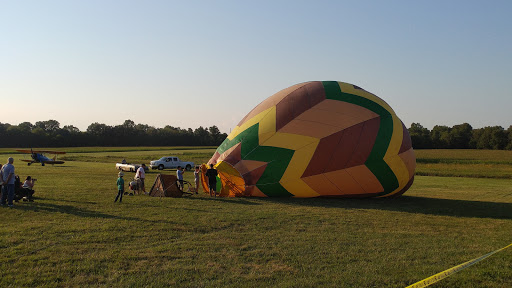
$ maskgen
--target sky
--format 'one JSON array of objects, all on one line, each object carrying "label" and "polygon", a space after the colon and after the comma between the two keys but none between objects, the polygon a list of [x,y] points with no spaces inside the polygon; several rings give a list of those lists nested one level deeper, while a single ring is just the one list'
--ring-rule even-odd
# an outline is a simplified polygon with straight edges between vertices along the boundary
[{"label": "sky", "polygon": [[185,128],[218,126],[221,131],[228,133],[251,109],[276,92],[298,83],[319,80],[335,80],[357,85],[385,100],[408,128],[413,121],[430,129],[437,124],[451,126],[467,122],[475,128],[498,125],[507,128],[511,125],[512,89],[512,1],[456,1],[322,1],[280,0],[242,1],[158,1],[152,0],[14,1],[0,0],[0,122],[14,124],[55,119],[63,125],[73,125],[84,131],[93,122],[120,126],[126,119],[160,128],[168,125]]}]

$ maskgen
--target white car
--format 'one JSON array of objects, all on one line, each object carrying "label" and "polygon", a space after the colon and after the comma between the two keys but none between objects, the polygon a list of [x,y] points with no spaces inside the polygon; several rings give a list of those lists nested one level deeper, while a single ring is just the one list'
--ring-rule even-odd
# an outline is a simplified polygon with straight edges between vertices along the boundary
[{"label": "white car", "polygon": [[172,156],[165,156],[167,157],[163,157],[158,160],[151,161],[149,167],[152,169],[159,169],[159,170],[176,168],[179,166],[183,167],[184,169],[189,170],[193,167],[194,167],[194,163],[193,162],[181,161],[178,157]]},{"label": "white car", "polygon": [[[138,171],[136,170],[142,165],[140,164],[120,163],[116,163],[116,169],[117,169],[121,171],[134,172]],[[149,170],[146,166],[145,168],[145,171]]]}]

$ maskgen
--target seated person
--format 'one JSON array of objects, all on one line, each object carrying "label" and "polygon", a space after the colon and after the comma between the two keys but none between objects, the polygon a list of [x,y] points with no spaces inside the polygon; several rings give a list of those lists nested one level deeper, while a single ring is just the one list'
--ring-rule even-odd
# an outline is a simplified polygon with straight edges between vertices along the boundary
[{"label": "seated person", "polygon": [[27,176],[26,180],[25,181],[22,186],[23,189],[25,189],[26,195],[24,198],[25,202],[27,200],[32,202],[33,201],[32,197],[35,191],[34,192],[33,188],[37,179],[32,179],[31,176]]}]

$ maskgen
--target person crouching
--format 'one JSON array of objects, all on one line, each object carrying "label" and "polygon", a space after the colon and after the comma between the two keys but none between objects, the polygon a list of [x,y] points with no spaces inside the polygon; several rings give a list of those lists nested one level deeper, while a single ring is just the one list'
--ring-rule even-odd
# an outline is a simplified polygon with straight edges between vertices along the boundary
[{"label": "person crouching", "polygon": [[32,179],[32,177],[31,176],[27,176],[26,179],[23,184],[22,187],[24,189],[25,195],[23,198],[24,201],[28,201],[33,202],[33,194],[36,192],[33,190],[34,184],[35,186],[35,181],[37,181],[37,179]]}]

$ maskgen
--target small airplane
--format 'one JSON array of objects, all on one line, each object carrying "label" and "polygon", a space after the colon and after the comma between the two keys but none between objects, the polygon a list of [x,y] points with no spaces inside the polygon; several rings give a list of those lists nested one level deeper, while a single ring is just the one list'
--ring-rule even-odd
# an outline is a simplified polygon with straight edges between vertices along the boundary
[{"label": "small airplane", "polygon": [[[65,162],[56,160],[57,156],[57,154],[66,154],[66,152],[55,151],[41,150],[35,150],[31,149],[29,150],[15,150],[22,153],[31,154],[31,156],[32,160],[22,159],[20,160],[26,162],[27,162],[28,166],[29,166],[33,163],[41,163],[42,166],[45,166],[45,164],[62,164]],[[45,154],[49,154],[56,155],[52,158],[49,158],[44,155]]]}]

